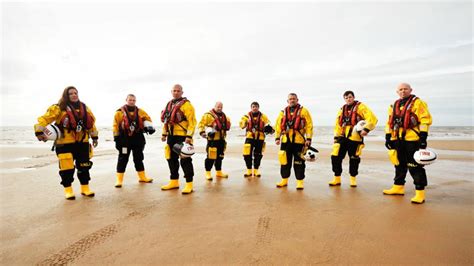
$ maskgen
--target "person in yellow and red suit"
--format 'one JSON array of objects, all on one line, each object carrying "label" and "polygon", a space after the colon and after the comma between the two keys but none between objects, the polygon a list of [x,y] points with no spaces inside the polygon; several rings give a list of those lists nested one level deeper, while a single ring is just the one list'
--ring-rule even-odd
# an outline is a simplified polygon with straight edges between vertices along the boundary
[{"label": "person in yellow and red suit", "polygon": [[193,137],[197,121],[196,121],[194,108],[189,100],[182,96],[183,94],[183,89],[181,85],[175,84],[171,91],[173,99],[168,102],[164,110],[162,111],[161,120],[164,123],[162,135],[162,141],[168,143],[165,147],[165,158],[167,159],[170,172],[170,182],[160,188],[163,190],[179,189],[179,169],[180,163],[183,170],[186,181],[186,185],[182,191],[183,194],[188,194],[193,192],[193,181],[194,171],[191,157],[184,158],[180,158],[178,154],[172,151],[173,144],[186,142],[191,145],[193,141]]},{"label": "person in yellow and red suit", "polygon": [[[350,91],[346,91],[343,96],[346,103],[338,112],[335,124],[334,133],[334,140],[333,151],[331,155],[332,167],[334,174],[333,180],[329,182],[329,186],[337,186],[341,185],[342,162],[348,152],[349,158],[350,186],[355,187],[357,186],[356,177],[358,174],[358,170],[361,159],[359,158],[364,147],[363,137],[367,136],[370,131],[374,129],[378,121],[377,118],[367,105],[361,102],[355,100],[354,92]],[[359,132],[354,129],[360,120],[365,120],[364,128]]]},{"label": "person in yellow and red suit", "polygon": [[146,143],[144,133],[153,134],[156,130],[151,126],[145,126],[145,121],[152,122],[151,118],[144,110],[137,107],[135,95],[129,94],[126,99],[126,104],[117,110],[114,117],[113,130],[115,146],[119,153],[116,171],[117,171],[117,178],[115,187],[120,188],[123,184],[123,179],[127,164],[131,153],[133,153],[133,159],[139,182],[150,183],[154,180],[146,176],[143,162],[144,158],[143,151]]},{"label": "person in yellow and red suit", "polygon": [[263,157],[263,153],[265,146],[265,130],[266,126],[269,126],[269,120],[267,116],[259,111],[259,102],[251,102],[251,111],[247,114],[242,117],[240,123],[240,127],[246,130],[246,137],[244,146],[243,151],[243,155],[245,163],[247,168],[246,173],[244,173],[244,177],[251,177],[249,176],[261,177],[261,174],[259,172],[259,168],[261,161]]},{"label": "person in yellow and red suit", "polygon": [[304,107],[298,104],[298,96],[294,93],[290,93],[288,96],[288,105],[285,109],[281,111],[276,121],[276,144],[281,146],[278,155],[281,166],[281,174],[282,180],[277,185],[277,187],[283,187],[287,186],[289,177],[291,173],[292,160],[297,183],[296,189],[304,189],[305,167],[305,161],[303,157],[307,149],[311,144],[313,133],[313,124],[311,116],[308,110]]},{"label": "person in yellow and red suit", "polygon": [[89,143],[89,138],[92,138],[93,146],[97,148],[98,142],[98,132],[95,126],[95,118],[92,112],[84,103],[79,100],[78,91],[75,87],[70,86],[64,89],[62,96],[58,103],[50,106],[44,115],[38,118],[38,123],[34,126],[36,138],[41,141],[46,141],[47,137],[43,132],[48,124],[54,123],[61,131],[62,137],[55,142],[55,148],[59,163],[61,183],[64,187],[65,195],[66,199],[71,200],[76,199],[71,185],[73,184],[75,168],[77,169],[77,176],[81,185],[81,194],[88,197],[92,197],[96,194],[89,189],[90,174],[89,171],[93,165],[90,160],[92,156],[92,148]]},{"label": "person in yellow and red suit", "polygon": [[[206,148],[207,156],[205,163],[206,179],[210,181],[212,180],[211,170],[214,164],[215,165],[216,173],[216,177],[228,178],[228,174],[222,172],[222,162],[224,158],[224,154],[226,147],[226,135],[231,126],[230,118],[225,115],[222,102],[217,102],[214,108],[204,114],[198,126],[200,135],[204,138],[207,138],[207,144]],[[206,133],[206,128],[212,128],[212,132]]]},{"label": "person in yellow and red suit", "polygon": [[426,103],[416,96],[412,94],[412,89],[410,85],[406,83],[402,83],[398,86],[396,91],[400,98],[394,104],[389,107],[388,111],[389,117],[385,128],[386,138],[385,146],[390,150],[395,150],[395,158],[390,158],[395,165],[395,173],[394,184],[391,189],[383,190],[384,195],[404,195],[404,187],[407,171],[409,171],[414,180],[416,194],[411,200],[412,203],[424,204],[425,198],[425,193],[424,189],[427,185],[427,177],[424,167],[416,162],[413,157],[415,152],[419,150],[427,148],[427,140],[429,128],[432,123],[432,117],[429,111]]}]

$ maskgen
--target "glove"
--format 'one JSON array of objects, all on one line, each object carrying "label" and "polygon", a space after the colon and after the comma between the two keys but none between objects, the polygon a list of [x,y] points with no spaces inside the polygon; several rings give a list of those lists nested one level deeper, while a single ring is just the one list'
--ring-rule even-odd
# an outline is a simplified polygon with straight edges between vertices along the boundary
[{"label": "glove", "polygon": [[152,127],[145,127],[144,130],[144,132],[150,135],[153,135],[151,134],[155,133],[156,130]]},{"label": "glove", "polygon": [[271,134],[272,134],[276,131],[269,125],[266,125],[264,128],[264,133],[268,135]]},{"label": "glove", "polygon": [[420,140],[420,149],[426,149],[427,145],[427,141],[428,133],[426,132],[420,132],[420,136],[419,134]]},{"label": "glove", "polygon": [[334,143],[340,143],[342,141],[343,137],[339,136],[335,136],[334,139]]},{"label": "glove", "polygon": [[114,136],[115,148],[118,150],[120,150],[121,146],[120,148],[120,137],[118,136]]},{"label": "glove", "polygon": [[393,140],[392,142],[391,140],[391,134],[386,134],[385,140],[386,138],[385,147],[389,150],[396,148],[394,146]]}]

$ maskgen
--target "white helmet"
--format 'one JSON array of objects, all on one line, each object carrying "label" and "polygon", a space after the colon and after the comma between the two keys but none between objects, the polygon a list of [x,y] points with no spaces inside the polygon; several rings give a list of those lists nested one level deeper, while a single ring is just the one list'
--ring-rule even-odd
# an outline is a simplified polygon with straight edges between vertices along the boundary
[{"label": "white helmet", "polygon": [[186,143],[177,143],[173,145],[172,150],[179,155],[180,155],[181,158],[185,158],[190,157],[195,154],[194,146],[190,144]]},{"label": "white helmet", "polygon": [[149,127],[154,128],[152,122],[147,120],[143,122],[144,127]]},{"label": "white helmet", "polygon": [[215,133],[215,129],[212,127],[207,127],[206,126],[205,131],[206,134]]},{"label": "white helmet", "polygon": [[143,122],[144,130],[144,132],[151,135],[152,134],[156,131],[151,121],[146,120],[146,121]]},{"label": "white helmet", "polygon": [[212,127],[206,127],[205,130],[206,135],[212,138],[212,136],[213,138],[216,132],[214,128]]},{"label": "white helmet", "polygon": [[413,157],[416,162],[421,165],[428,165],[434,163],[437,158],[437,154],[432,150],[427,148],[425,149],[421,149],[415,152]]},{"label": "white helmet", "polygon": [[365,120],[361,120],[355,125],[354,129],[358,132],[361,132],[364,128],[366,124],[367,124]]},{"label": "white helmet", "polygon": [[54,124],[50,124],[46,126],[46,127],[43,131],[43,133],[47,136],[47,140],[51,140],[55,141],[61,138],[62,137],[60,129]]},{"label": "white helmet", "polygon": [[306,152],[304,156],[304,159],[307,161],[313,162],[317,160],[319,156],[319,151],[316,149],[312,147],[309,147]]}]

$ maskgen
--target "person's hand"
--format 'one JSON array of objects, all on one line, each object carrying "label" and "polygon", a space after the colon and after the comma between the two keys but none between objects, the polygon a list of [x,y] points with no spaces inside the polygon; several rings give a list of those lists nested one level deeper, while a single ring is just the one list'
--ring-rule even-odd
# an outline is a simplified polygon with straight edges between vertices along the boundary
[{"label": "person's hand", "polygon": [[307,139],[305,142],[305,146],[308,147],[311,145],[311,139]]},{"label": "person's hand", "polygon": [[47,140],[47,136],[44,134],[38,134],[40,135],[36,135],[36,136],[39,142],[40,141],[46,142]]},{"label": "person's hand", "polygon": [[360,132],[360,136],[363,137],[367,136],[369,132],[364,129]]},{"label": "person's hand", "polygon": [[207,136],[205,132],[201,132],[200,135],[202,138],[207,138]]},{"label": "person's hand", "polygon": [[121,146],[120,148],[120,141],[119,136],[114,136],[115,148],[118,150],[120,150]]},{"label": "person's hand", "polygon": [[156,130],[152,127],[151,126],[149,127],[144,127],[144,132],[150,135],[153,135],[151,134],[155,133]]},{"label": "person's hand", "polygon": [[186,137],[185,142],[185,143],[190,144],[192,144],[192,138],[188,137]]},{"label": "person's hand", "polygon": [[426,149],[427,147],[427,139],[428,133],[426,132],[420,132],[420,149]]},{"label": "person's hand", "polygon": [[167,139],[167,135],[162,135],[161,140],[163,142],[165,142]]},{"label": "person's hand", "polygon": [[386,134],[386,138],[385,147],[389,150],[396,148],[394,146],[393,140],[392,142],[391,140],[391,134]]},{"label": "person's hand", "polygon": [[280,145],[281,142],[280,139],[276,139],[275,141],[276,145]]},{"label": "person's hand", "polygon": [[98,139],[93,139],[93,146],[95,149],[98,145]]},{"label": "person's hand", "polygon": [[340,143],[342,139],[342,137],[340,136],[335,136],[334,139],[334,143]]}]

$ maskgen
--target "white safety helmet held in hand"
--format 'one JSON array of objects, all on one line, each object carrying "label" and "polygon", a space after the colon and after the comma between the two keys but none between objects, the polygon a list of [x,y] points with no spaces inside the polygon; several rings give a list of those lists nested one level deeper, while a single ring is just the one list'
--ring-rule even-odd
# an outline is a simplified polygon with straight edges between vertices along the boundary
[{"label": "white safety helmet held in hand", "polygon": [[147,127],[150,128],[148,127],[154,128],[153,123],[150,121],[147,120],[143,122],[143,126],[146,127]]},{"label": "white safety helmet held in hand", "polygon": [[212,127],[206,127],[205,130],[206,135],[212,138],[213,138],[216,132],[214,128]]},{"label": "white safety helmet held in hand", "polygon": [[416,162],[421,165],[428,165],[434,163],[437,158],[437,154],[432,150],[427,148],[425,149],[421,149],[415,152],[413,157]]},{"label": "white safety helmet held in hand", "polygon": [[361,132],[364,128],[366,124],[367,124],[365,120],[360,120],[356,125],[354,128],[357,132]]},{"label": "white safety helmet held in hand", "polygon": [[304,156],[304,159],[307,161],[313,162],[317,160],[319,156],[319,151],[316,149],[312,147],[309,147]]},{"label": "white safety helmet held in hand", "polygon": [[43,131],[44,135],[47,136],[47,140],[51,140],[55,141],[61,138],[62,137],[60,129],[54,124],[49,124]]},{"label": "white safety helmet held in hand", "polygon": [[205,133],[209,135],[210,134],[211,134],[215,133],[215,129],[212,127],[206,127],[205,129]]},{"label": "white safety helmet held in hand", "polygon": [[173,145],[172,150],[179,155],[180,155],[181,158],[185,158],[190,157],[195,154],[194,146],[190,144],[186,143],[177,143]]}]

